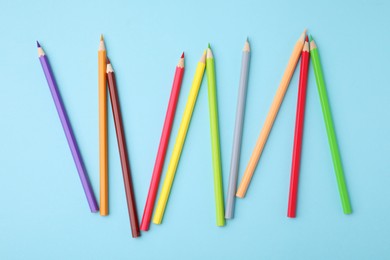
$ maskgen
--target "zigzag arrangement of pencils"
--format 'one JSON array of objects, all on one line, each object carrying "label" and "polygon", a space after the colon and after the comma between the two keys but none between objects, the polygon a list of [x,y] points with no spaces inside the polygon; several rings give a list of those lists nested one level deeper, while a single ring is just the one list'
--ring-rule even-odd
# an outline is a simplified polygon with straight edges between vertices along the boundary
[{"label": "zigzag arrangement of pencils", "polygon": [[328,97],[317,45],[311,36],[306,36],[306,29],[297,40],[259,136],[239,184],[238,180],[247,91],[249,86],[251,51],[252,47],[247,38],[244,44],[238,90],[238,96],[231,155],[229,180],[225,206],[221,152],[221,142],[219,132],[219,116],[218,109],[216,64],[219,58],[214,56],[209,43],[198,62],[175,142],[158,198],[157,197],[170,138],[184,75],[184,51],[176,66],[172,87],[152,175],[142,218],[141,225],[139,225],[134,188],[130,166],[115,74],[112,64],[108,57],[103,35],[101,36],[98,52],[99,155],[100,173],[100,210],[93,191],[59,90],[47,57],[41,46],[37,41],[39,58],[74,160],[91,212],[100,212],[100,216],[107,216],[109,212],[108,168],[107,101],[107,88],[109,93],[117,139],[132,236],[135,238],[141,236],[141,231],[149,231],[151,221],[155,224],[161,224],[168,202],[194,110],[205,71],[207,76],[211,142],[212,168],[210,174],[213,178],[216,226],[225,226],[226,220],[233,219],[236,201],[235,197],[244,198],[247,192],[259,161],[293,75],[300,59],[300,67],[296,116],[287,216],[294,219],[297,215],[298,187],[302,146],[306,97],[310,59],[313,67],[321,105],[342,207],[344,214],[351,214],[352,210],[343,169]]}]

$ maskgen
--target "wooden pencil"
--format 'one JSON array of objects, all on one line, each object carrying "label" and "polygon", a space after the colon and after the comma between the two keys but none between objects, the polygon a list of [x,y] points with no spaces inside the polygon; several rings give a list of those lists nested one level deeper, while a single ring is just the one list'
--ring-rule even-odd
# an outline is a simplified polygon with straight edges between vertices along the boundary
[{"label": "wooden pencil", "polygon": [[204,73],[205,67],[206,53],[204,53],[198,63],[186,105],[182,118],[171,157],[162,187],[153,218],[153,223],[157,224],[161,224],[167,204],[173,182],[179,162],[185,140],[198,94],[202,81]]},{"label": "wooden pencil", "polygon": [[232,152],[230,169],[229,182],[227,196],[226,201],[225,218],[230,219],[234,218],[235,196],[237,185],[238,174],[240,158],[242,137],[243,125],[248,81],[249,70],[250,56],[250,46],[248,40],[246,40],[242,53],[241,74],[239,83],[239,87],[237,107],[235,125],[233,139],[233,145]]},{"label": "wooden pencil", "polygon": [[147,198],[141,223],[141,230],[145,231],[149,230],[150,223],[158,190],[159,185],[162,171],[164,164],[167,149],[170,137],[172,127],[174,119],[183,77],[184,73],[184,52],[183,52],[176,67],[173,83],[165,119],[162,132],[155,163],[151,180]]},{"label": "wooden pencil", "polygon": [[140,232],[137,212],[133,186],[131,175],[130,163],[129,162],[125,135],[122,118],[120,107],[120,103],[118,95],[115,74],[112,66],[107,56],[107,67],[106,69],[108,86],[115,127],[122,170],[125,190],[129,216],[132,235],[135,238],[140,236]]},{"label": "wooden pencil", "polygon": [[289,192],[288,209],[287,216],[291,218],[296,218],[296,210],[298,190],[298,183],[300,167],[301,153],[302,143],[304,116],[305,110],[306,94],[308,74],[309,58],[309,45],[307,35],[304,47],[301,55],[300,74],[298,92],[298,96],[296,114],[296,118],[293,150],[291,171],[290,188]]},{"label": "wooden pencil", "polygon": [[109,208],[108,205],[108,152],[107,129],[107,93],[106,70],[106,50],[103,35],[101,35],[98,53],[98,78],[99,120],[99,151],[100,173],[100,215],[104,216],[108,215]]},{"label": "wooden pencil", "polygon": [[222,170],[221,155],[220,146],[219,125],[216,84],[216,78],[214,57],[209,44],[207,50],[206,63],[206,67],[208,86],[209,111],[210,117],[211,146],[212,150],[213,173],[214,183],[214,190],[216,210],[216,222],[217,226],[225,226],[224,209],[223,187],[222,176]]},{"label": "wooden pencil", "polygon": [[326,86],[321,65],[318,49],[316,44],[310,35],[310,56],[312,60],[314,71],[321,104],[324,119],[329,143],[337,181],[339,192],[344,214],[351,214],[352,210],[348,192],[343,169],[341,159],[340,153],[338,145],[333,121],[327,93]]},{"label": "wooden pencil", "polygon": [[56,108],[70,148],[79,176],[85,194],[90,208],[91,212],[95,212],[100,211],[91,185],[83,162],[82,157],[77,144],[68,116],[59,91],[57,84],[48,59],[42,48],[38,41],[37,43],[38,53],[39,58],[55,104]]},{"label": "wooden pencil", "polygon": [[272,127],[286,92],[300,56],[304,45],[306,30],[300,35],[300,37],[296,43],[289,61],[286,69],[283,76],[266,119],[256,144],[237,191],[236,196],[242,198],[245,196],[247,190],[255,170]]}]

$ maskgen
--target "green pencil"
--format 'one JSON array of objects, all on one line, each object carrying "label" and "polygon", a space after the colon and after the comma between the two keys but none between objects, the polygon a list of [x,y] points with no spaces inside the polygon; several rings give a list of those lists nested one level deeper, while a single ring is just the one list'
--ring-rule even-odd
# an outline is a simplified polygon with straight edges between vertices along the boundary
[{"label": "green pencil", "polygon": [[211,141],[212,149],[213,170],[214,176],[214,188],[216,208],[216,214],[217,226],[225,226],[224,209],[223,186],[222,181],[222,167],[221,163],[220,142],[219,134],[218,117],[217,97],[216,90],[216,84],[215,69],[214,58],[209,44],[207,49],[206,64],[208,87],[209,108],[210,118]]},{"label": "green pencil", "polygon": [[322,108],[329,143],[336,176],[337,181],[344,214],[351,214],[352,212],[351,206],[348,193],[343,170],[338,146],[333,122],[328,98],[324,79],[318,51],[317,47],[311,35],[310,38],[310,54],[312,61],[313,66]]}]

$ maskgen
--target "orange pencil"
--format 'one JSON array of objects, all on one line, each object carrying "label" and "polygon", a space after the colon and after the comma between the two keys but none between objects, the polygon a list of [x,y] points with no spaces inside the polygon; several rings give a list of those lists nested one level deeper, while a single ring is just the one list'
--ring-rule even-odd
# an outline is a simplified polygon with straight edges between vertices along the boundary
[{"label": "orange pencil", "polygon": [[306,29],[300,37],[295,46],[283,76],[281,82],[277,91],[263,127],[260,134],[255,147],[240,184],[236,194],[237,197],[243,198],[245,195],[252,177],[255,169],[257,165],[266,142],[280,107],[296,67],[298,61],[300,57],[305,41]]},{"label": "orange pencil", "polygon": [[106,50],[103,35],[101,35],[98,53],[98,88],[99,110],[99,150],[100,172],[100,215],[104,216],[108,215],[108,158],[107,127],[107,94],[106,71]]}]

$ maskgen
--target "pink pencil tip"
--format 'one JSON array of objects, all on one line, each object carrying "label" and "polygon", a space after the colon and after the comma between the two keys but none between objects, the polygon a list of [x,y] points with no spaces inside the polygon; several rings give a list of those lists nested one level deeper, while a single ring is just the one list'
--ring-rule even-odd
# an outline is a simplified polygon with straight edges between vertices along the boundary
[{"label": "pink pencil tip", "polygon": [[181,58],[184,58],[184,51],[181,56]]}]

